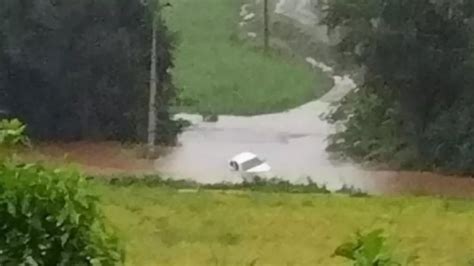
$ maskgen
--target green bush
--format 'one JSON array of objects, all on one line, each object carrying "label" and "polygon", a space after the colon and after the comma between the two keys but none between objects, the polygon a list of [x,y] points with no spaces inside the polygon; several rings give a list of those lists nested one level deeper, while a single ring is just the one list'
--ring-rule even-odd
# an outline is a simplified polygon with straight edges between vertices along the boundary
[{"label": "green bush", "polygon": [[386,239],[383,235],[383,230],[376,230],[365,234],[357,233],[354,241],[347,242],[341,245],[335,250],[334,255],[346,258],[354,262],[353,266],[397,266],[401,265],[392,258],[393,256],[385,245]]},{"label": "green bush", "polygon": [[49,170],[37,165],[19,165],[9,162],[2,162],[0,166],[0,265],[97,265],[120,265],[124,258],[116,238],[105,229],[97,198],[89,193],[86,180],[79,174],[73,171],[63,170]]},{"label": "green bush", "polygon": [[[141,178],[130,176],[118,176],[113,178],[109,179],[109,184],[115,186],[131,186],[135,185],[153,187],[167,187],[175,189],[198,189],[221,190],[236,190],[260,192],[273,193],[302,193],[314,193],[327,194],[331,193],[325,186],[321,186],[315,183],[308,177],[308,184],[291,184],[290,182],[277,177],[269,179],[256,178],[254,182],[234,183],[200,184],[190,180],[180,180],[166,179],[159,176],[148,176]],[[348,194],[347,191],[341,191],[341,193]]]},{"label": "green bush", "polygon": [[26,125],[25,125],[17,119],[10,120],[4,119],[0,121],[0,143],[4,146],[8,146],[8,147],[17,145],[22,144],[26,144],[28,140],[25,136],[24,133],[26,129]]}]

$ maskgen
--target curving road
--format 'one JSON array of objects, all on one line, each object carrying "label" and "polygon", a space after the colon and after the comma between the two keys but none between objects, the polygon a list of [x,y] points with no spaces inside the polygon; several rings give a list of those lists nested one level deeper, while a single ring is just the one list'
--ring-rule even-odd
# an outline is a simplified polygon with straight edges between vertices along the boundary
[{"label": "curving road", "polygon": [[318,18],[313,10],[316,5],[318,1],[313,0],[279,0],[276,6],[275,13],[277,14],[286,16],[304,25],[313,25],[318,22]]},{"label": "curving road", "polygon": [[[181,145],[173,150],[170,154],[162,158],[156,162],[157,169],[168,175],[183,178],[188,178],[202,183],[231,182],[237,182],[242,181],[229,172],[227,166],[227,160],[237,153],[244,151],[250,151],[258,154],[266,158],[273,169],[272,173],[285,178],[293,182],[301,182],[306,181],[306,177],[311,177],[314,181],[326,184],[332,189],[336,189],[345,184],[366,187],[366,181],[356,181],[353,174],[361,171],[348,164],[342,165],[331,162],[325,150],[327,136],[335,129],[319,117],[330,109],[330,103],[338,99],[356,86],[348,77],[335,77],[334,79],[335,84],[334,88],[322,98],[286,112],[248,117],[230,116],[220,116],[217,123],[204,123],[199,115],[180,114],[176,116],[192,121],[194,125],[181,135],[179,140]],[[346,176],[351,176],[351,180],[345,180]]]},{"label": "curving road", "polygon": [[[181,135],[179,140],[180,146],[174,149],[170,154],[156,161],[156,167],[161,172],[169,176],[180,178],[188,178],[202,183],[231,182],[241,182],[240,178],[232,175],[227,168],[227,160],[237,153],[244,151],[251,151],[264,157],[273,168],[272,174],[283,177],[293,182],[304,182],[308,176],[317,182],[326,184],[330,188],[336,189],[345,184],[367,187],[367,181],[356,180],[355,175],[360,172],[363,177],[362,171],[351,165],[337,165],[330,161],[325,149],[326,145],[326,139],[333,129],[326,121],[322,120],[320,116],[329,110],[331,103],[339,99],[349,91],[355,87],[354,82],[347,77],[334,76],[335,87],[322,98],[286,112],[248,117],[228,116],[220,116],[217,123],[204,123],[199,115],[179,114],[176,118],[183,118],[193,122],[193,126]],[[276,6],[275,13],[282,14],[306,23],[316,16],[308,10],[310,0],[297,1],[293,0],[289,1],[282,0]],[[333,70],[310,58],[306,60],[314,67],[329,73]],[[346,180],[347,176],[351,176],[350,180]]]},{"label": "curving road", "polygon": [[[411,193],[469,197],[474,196],[474,179],[448,178],[427,173],[417,173],[386,171],[365,171],[354,165],[347,163],[339,163],[331,161],[326,150],[326,139],[335,128],[321,119],[321,115],[329,111],[332,102],[336,101],[356,87],[351,78],[334,76],[335,87],[321,98],[286,112],[248,117],[230,116],[219,116],[218,123],[209,123],[203,122],[200,115],[178,114],[176,118],[185,118],[194,124],[180,136],[179,141],[181,145],[175,148],[167,155],[156,161],[155,166],[158,171],[172,178],[191,179],[202,183],[241,182],[240,178],[232,175],[227,168],[227,160],[239,152],[250,151],[258,154],[267,159],[275,175],[286,179],[294,183],[305,182],[307,177],[320,184],[324,184],[331,190],[339,189],[344,185],[355,187],[374,194]],[[287,16],[304,24],[317,16],[308,11],[309,0],[280,0],[276,7],[275,13]],[[331,74],[331,69],[311,58],[306,59],[309,64]]]}]

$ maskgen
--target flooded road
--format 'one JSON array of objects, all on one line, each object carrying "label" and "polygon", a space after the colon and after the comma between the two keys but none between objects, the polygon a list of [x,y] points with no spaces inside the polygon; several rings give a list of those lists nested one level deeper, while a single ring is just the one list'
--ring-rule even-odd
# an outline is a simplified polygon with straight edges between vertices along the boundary
[{"label": "flooded road", "polygon": [[179,178],[188,178],[202,183],[239,182],[243,181],[237,176],[235,176],[228,170],[227,161],[236,154],[245,151],[253,152],[265,158],[272,167],[272,175],[277,176],[295,183],[307,182],[307,177],[320,184],[325,184],[331,189],[338,189],[344,184],[367,189],[369,185],[365,172],[350,164],[343,164],[330,161],[329,155],[325,150],[327,145],[326,138],[335,129],[320,117],[330,109],[330,104],[339,99],[356,86],[350,78],[334,76],[335,87],[320,99],[286,112],[248,117],[230,116],[219,116],[218,122],[213,123],[203,122],[200,115],[179,114],[177,117],[192,121],[193,125],[179,137],[180,146],[176,148],[169,154],[156,162],[156,168],[166,175]]},{"label": "flooded road", "polygon": [[[334,128],[319,117],[328,111],[331,103],[339,99],[356,86],[350,78],[335,76],[333,89],[320,99],[286,112],[248,117],[228,116],[219,116],[218,123],[204,123],[200,115],[180,114],[175,117],[193,121],[193,125],[179,137],[180,146],[176,148],[169,154],[156,162],[156,169],[169,176],[180,178],[187,178],[203,183],[234,182],[241,182],[240,177],[232,175],[228,168],[227,161],[236,154],[245,151],[253,152],[266,159],[272,167],[272,175],[281,177],[295,183],[307,181],[307,177],[311,177],[314,181],[326,185],[332,189],[338,189],[344,184],[350,184],[356,186],[367,187],[367,181],[359,181],[356,177],[365,175],[362,171],[349,164],[336,164],[330,161],[325,149],[327,145],[326,140]],[[275,8],[275,14],[283,14],[297,21],[304,20],[305,23],[316,18],[309,8],[311,3],[307,0],[297,1],[280,0]],[[332,69],[318,62],[312,58],[307,58],[307,62],[314,68],[332,75]],[[244,22],[248,14],[247,5],[243,5],[241,15]]]},{"label": "flooded road", "polygon": [[334,89],[321,99],[283,113],[247,117],[227,116],[220,116],[217,123],[204,123],[199,115],[180,114],[178,117],[190,120],[194,125],[180,136],[180,146],[174,148],[170,154],[156,161],[155,168],[168,177],[179,179],[190,179],[201,183],[242,182],[241,178],[232,174],[227,165],[229,159],[236,154],[245,151],[251,151],[265,158],[272,167],[272,174],[294,183],[305,183],[308,177],[320,185],[326,185],[329,190],[337,190],[344,186],[353,187],[372,194],[396,195],[400,194],[433,195],[470,198],[474,196],[474,179],[441,176],[431,173],[388,171],[369,171],[352,164],[331,161],[325,149],[327,136],[334,130],[333,126],[318,117],[329,109],[331,101],[336,99],[353,86],[349,79],[339,79]]},{"label": "flooded road", "polygon": [[[353,187],[374,194],[398,194],[437,195],[461,197],[474,197],[474,179],[444,177],[429,173],[421,173],[386,171],[369,171],[352,164],[331,161],[326,151],[327,137],[336,129],[320,117],[329,111],[332,103],[340,99],[356,86],[349,77],[334,76],[334,88],[321,98],[286,112],[248,117],[230,116],[219,116],[218,122],[213,123],[203,122],[201,115],[179,114],[175,117],[191,121],[193,125],[180,136],[179,145],[168,154],[155,162],[155,168],[163,174],[172,178],[193,180],[202,183],[242,182],[241,178],[232,174],[228,168],[228,160],[237,153],[247,151],[255,153],[266,159],[272,168],[273,175],[295,183],[307,182],[307,176],[320,185],[325,185],[331,190],[336,190],[344,186]],[[301,12],[302,8],[307,6],[310,0],[279,0],[276,13],[284,14],[294,19],[301,18],[301,23],[309,23],[307,19],[315,19],[306,12]],[[307,63],[331,75],[332,69],[308,57]]]}]

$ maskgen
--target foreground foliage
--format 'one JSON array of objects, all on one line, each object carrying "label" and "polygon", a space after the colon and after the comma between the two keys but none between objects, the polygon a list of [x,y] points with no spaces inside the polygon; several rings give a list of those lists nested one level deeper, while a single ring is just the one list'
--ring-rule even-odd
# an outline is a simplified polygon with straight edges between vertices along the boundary
[{"label": "foreground foliage", "polygon": [[337,46],[342,55],[366,68],[365,80],[359,91],[348,96],[340,108],[336,120],[348,120],[346,130],[334,136],[331,148],[344,153],[354,158],[386,162],[395,161],[403,167],[434,168],[461,173],[474,173],[474,142],[473,133],[474,96],[472,89],[474,82],[472,75],[474,68],[474,38],[474,6],[472,1],[417,0],[413,1],[370,0],[363,1],[344,0],[330,0],[325,21],[330,27],[342,33],[342,40]]},{"label": "foreground foliage", "polygon": [[26,125],[17,119],[10,120],[4,119],[0,121],[0,144],[4,147],[9,148],[14,147],[20,145],[24,145],[28,143],[28,139],[25,135]]},{"label": "foreground foliage", "polygon": [[1,120],[0,125],[0,144],[2,152],[6,148],[7,154],[1,154],[0,161],[0,265],[10,266],[23,265],[27,266],[72,265],[96,265],[111,266],[120,265],[123,261],[123,253],[116,239],[104,226],[102,213],[98,204],[98,198],[91,193],[91,189],[84,177],[75,171],[54,169],[50,170],[36,164],[19,164],[14,160],[10,149],[16,145],[25,143],[26,139],[23,133],[26,126],[17,120]]},{"label": "foreground foliage", "polygon": [[0,234],[0,265],[7,265],[117,265],[123,260],[123,256],[118,246],[117,241],[105,228],[102,222],[101,212],[98,206],[98,199],[93,195],[82,177],[75,172],[45,169],[37,165],[18,165],[6,163],[0,165],[0,215],[1,219]]},{"label": "foreground foliage", "polygon": [[383,230],[375,230],[364,234],[359,232],[356,235],[355,240],[342,244],[335,250],[334,255],[343,257],[353,261],[353,266],[400,266],[402,265],[393,259],[389,249],[386,246],[386,239],[383,235]]}]

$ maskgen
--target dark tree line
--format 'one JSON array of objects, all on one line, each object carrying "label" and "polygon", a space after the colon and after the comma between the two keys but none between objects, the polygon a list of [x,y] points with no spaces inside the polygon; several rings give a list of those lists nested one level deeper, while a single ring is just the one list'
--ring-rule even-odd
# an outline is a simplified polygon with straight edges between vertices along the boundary
[{"label": "dark tree line", "polygon": [[[137,0],[1,0],[0,7],[0,87],[3,107],[10,109],[11,115],[19,118],[28,124],[29,134],[36,138],[69,140],[86,139],[144,140],[146,136],[147,110],[152,30],[152,13],[147,5]],[[158,77],[158,141],[172,140],[179,128],[169,118],[168,107],[175,98],[175,91],[168,70],[172,65],[173,38],[162,21],[158,21],[157,31]]]},{"label": "dark tree line", "polygon": [[406,167],[427,168],[436,168],[464,173],[474,173],[474,1],[458,0],[329,0],[325,21],[330,27],[342,33],[343,37],[337,48],[345,57],[353,60],[365,68],[365,80],[359,91],[349,95],[332,118],[339,119],[348,119],[345,131],[335,135],[331,147],[355,158],[382,161],[395,161]]}]

